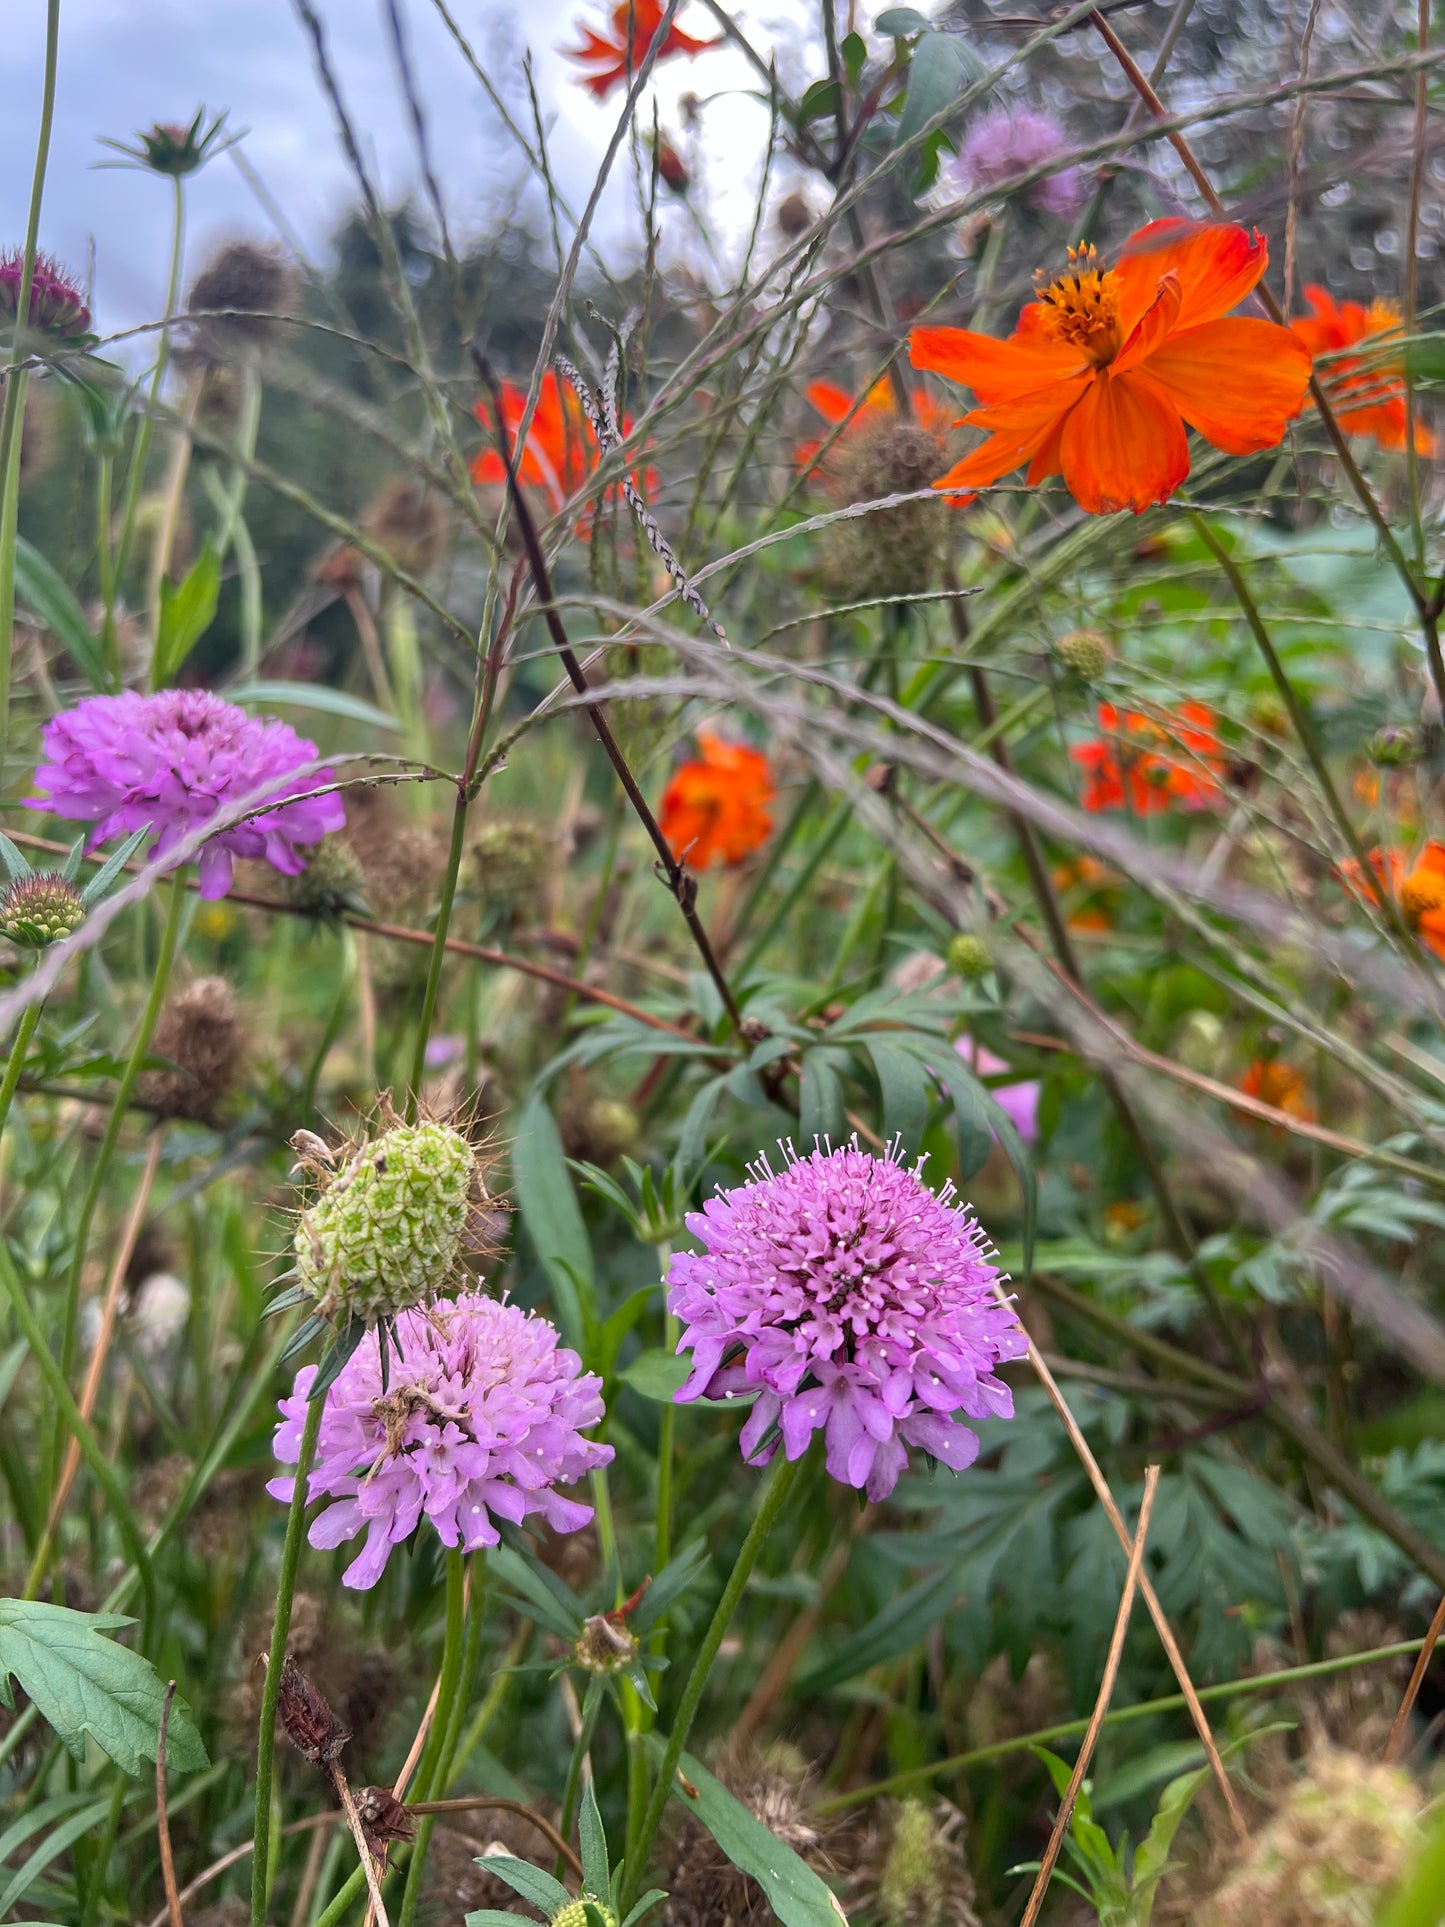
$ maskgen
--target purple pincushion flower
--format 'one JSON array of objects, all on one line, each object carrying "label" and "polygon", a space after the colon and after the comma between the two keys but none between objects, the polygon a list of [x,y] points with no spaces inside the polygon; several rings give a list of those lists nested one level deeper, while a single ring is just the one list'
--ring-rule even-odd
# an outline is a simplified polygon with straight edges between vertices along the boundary
[{"label": "purple pincushion flower", "polygon": [[[1064,152],[1067,145],[1064,129],[1051,117],[1027,108],[1001,106],[986,113],[971,127],[956,156],[943,167],[940,191],[947,199],[1005,186]],[[1081,169],[1068,166],[1031,184],[1024,195],[1039,211],[1065,219],[1079,209],[1087,193]]]},{"label": "purple pincushion flower", "polygon": [[[604,1417],[600,1379],[580,1372],[580,1358],[559,1345],[556,1331],[545,1319],[479,1293],[398,1316],[385,1389],[376,1331],[369,1332],[326,1393],[315,1464],[306,1495],[337,1500],[311,1523],[311,1545],[330,1549],[366,1531],[365,1545],[342,1577],[345,1585],[366,1590],[378,1581],[393,1546],[406,1540],[425,1514],[445,1545],[467,1551],[499,1543],[494,1517],[514,1523],[538,1513],[557,1531],[572,1532],[592,1519],[592,1508],[563,1497],[555,1488],[611,1461],[613,1448],[581,1438],[581,1431]],[[298,1462],[309,1392],[317,1367],[300,1370],[273,1441],[282,1464]],[[282,1475],[267,1486],[274,1497],[290,1501],[295,1479]]]},{"label": "purple pincushion flower", "polygon": [[[86,334],[92,317],[83,294],[71,276],[49,255],[37,254],[34,261],[28,303],[28,327],[62,341]],[[0,313],[13,320],[18,316],[24,257],[22,249],[12,247],[0,255]]]},{"label": "purple pincushion flower", "polygon": [[149,826],[157,835],[150,854],[160,856],[218,812],[265,787],[274,793],[278,805],[221,831],[200,850],[200,894],[209,899],[224,897],[232,886],[232,856],[264,860],[286,875],[299,875],[306,866],[296,846],[314,844],[345,823],[340,797],[304,794],[332,779],[329,771],[292,775],[316,759],[316,747],[279,720],[259,720],[205,690],[172,689],[145,696],[133,692],[89,698],[49,720],[42,734],[43,759],[35,772],[36,795],[29,805],[69,819],[94,822],[90,845]]},{"label": "purple pincushion flower", "polygon": [[827,1471],[877,1502],[892,1492],[912,1446],[958,1471],[976,1458],[978,1437],[953,1416],[1012,1416],[1012,1393],[993,1373],[999,1362],[1024,1355],[1027,1342],[1014,1313],[994,1289],[1000,1278],[987,1241],[969,1210],[929,1190],[916,1169],[862,1151],[852,1146],[798,1157],[789,1145],[785,1168],[776,1174],[764,1158],[751,1168],[752,1182],[713,1197],[685,1222],[706,1249],[672,1256],[668,1277],[668,1307],[685,1325],[677,1350],[692,1352],[692,1374],[676,1396],[679,1401],[758,1394],[739,1441],[748,1463],[765,1464],[775,1448],[777,1427],[788,1459],[801,1457],[815,1429],[825,1429]]}]

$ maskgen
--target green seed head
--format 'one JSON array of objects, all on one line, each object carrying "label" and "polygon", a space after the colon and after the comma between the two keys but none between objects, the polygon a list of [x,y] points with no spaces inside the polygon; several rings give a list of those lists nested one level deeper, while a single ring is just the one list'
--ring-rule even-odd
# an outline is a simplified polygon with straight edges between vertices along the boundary
[{"label": "green seed head", "polygon": [[56,873],[39,872],[12,883],[0,899],[0,933],[16,944],[28,948],[46,948],[72,934],[84,920],[86,911],[81,894],[75,886]]},{"label": "green seed head", "polygon": [[353,1149],[316,1201],[303,1212],[295,1236],[298,1275],[326,1310],[369,1322],[438,1297],[454,1276],[469,1226],[478,1158],[464,1135],[439,1121],[411,1124],[395,1123],[377,1137]]},{"label": "green seed head", "polygon": [[589,1919],[589,1909],[599,1916],[606,1927],[617,1927],[617,1917],[610,1907],[591,1895],[585,1895],[573,1901],[559,1911],[553,1918],[552,1927],[594,1927],[593,1921]]},{"label": "green seed head", "polygon": [[354,852],[342,837],[332,834],[322,839],[309,854],[305,870],[297,876],[284,878],[282,885],[283,893],[289,901],[317,918],[337,919],[346,911],[356,911],[365,907],[362,868]]},{"label": "green seed head", "polygon": [[575,1643],[574,1652],[578,1664],[589,1672],[606,1675],[619,1672],[634,1662],[638,1652],[638,1640],[618,1618],[603,1614],[598,1614],[586,1619]]},{"label": "green seed head", "polygon": [[1107,638],[1095,629],[1079,629],[1059,638],[1055,645],[1056,654],[1063,664],[1086,682],[1096,682],[1103,675],[1114,660],[1114,651]]},{"label": "green seed head", "polygon": [[984,978],[993,967],[992,955],[985,941],[970,933],[960,933],[951,940],[946,955],[947,965],[951,973],[967,983]]},{"label": "green seed head", "polygon": [[541,826],[523,819],[495,819],[482,825],[471,843],[471,857],[476,883],[486,901],[507,909],[515,908],[539,893],[558,860],[557,841]]},{"label": "green seed head", "polygon": [[888,1927],[976,1927],[977,1917],[972,1908],[972,1889],[959,1843],[931,1807],[916,1798],[903,1801],[895,1812],[890,1840],[878,1884],[879,1914]]}]

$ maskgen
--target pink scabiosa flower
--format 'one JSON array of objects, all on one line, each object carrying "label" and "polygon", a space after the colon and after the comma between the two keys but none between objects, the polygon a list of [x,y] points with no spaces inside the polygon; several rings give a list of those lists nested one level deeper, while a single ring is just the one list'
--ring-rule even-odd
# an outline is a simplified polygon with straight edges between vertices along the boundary
[{"label": "pink scabiosa flower", "polygon": [[673,1255],[668,1274],[668,1307],[685,1325],[677,1350],[692,1352],[693,1370],[677,1401],[758,1393],[739,1443],[749,1464],[767,1463],[780,1436],[788,1459],[800,1458],[815,1430],[825,1429],[828,1473],[878,1502],[892,1492],[912,1446],[958,1471],[977,1456],[978,1437],[953,1417],[1012,1416],[1012,1393],[993,1373],[999,1362],[1023,1355],[1027,1342],[1013,1312],[993,1292],[1000,1275],[987,1240],[968,1209],[928,1189],[916,1168],[860,1151],[855,1141],[800,1157],[788,1145],[784,1170],[774,1173],[765,1156],[749,1169],[752,1182],[715,1196],[685,1222],[705,1250]]},{"label": "pink scabiosa flower", "polygon": [[314,844],[345,823],[339,795],[309,796],[309,791],[331,780],[330,771],[293,775],[316,758],[316,747],[279,720],[259,720],[205,690],[172,689],[145,696],[133,692],[89,698],[51,719],[42,733],[43,758],[34,776],[37,793],[28,806],[69,819],[96,823],[88,840],[92,847],[115,835],[148,828],[156,832],[150,855],[162,855],[221,810],[262,789],[272,790],[278,805],[219,832],[199,852],[200,895],[211,900],[224,897],[231,887],[233,856],[266,861],[288,877],[301,874],[306,864],[296,846]]},{"label": "pink scabiosa flower", "polygon": [[[970,129],[955,157],[944,164],[937,193],[945,200],[995,188],[1002,188],[1065,151],[1068,142],[1062,126],[1050,117],[1027,108],[1004,107],[985,113]],[[1067,167],[1030,184],[1021,197],[1041,213],[1064,218],[1077,211],[1086,197],[1086,186],[1079,167]]]},{"label": "pink scabiosa flower", "polygon": [[[1038,1136],[1037,1114],[1042,1088],[1038,1080],[1020,1080],[992,1087],[992,1095],[1013,1123],[1022,1141],[1027,1144],[1036,1143]],[[991,1077],[1008,1072],[1011,1066],[967,1035],[958,1039],[955,1047],[958,1053],[980,1077]]]},{"label": "pink scabiosa flower", "polygon": [[[28,327],[52,338],[67,340],[87,334],[91,319],[89,308],[77,283],[52,257],[42,253],[35,256],[28,305]],[[18,317],[24,258],[22,249],[12,248],[0,253],[0,314],[14,322]]]},{"label": "pink scabiosa flower", "polygon": [[[376,1330],[369,1331],[326,1392],[316,1460],[306,1496],[337,1500],[312,1522],[310,1544],[329,1549],[366,1532],[364,1548],[342,1576],[345,1585],[364,1590],[377,1583],[393,1547],[408,1538],[425,1514],[445,1545],[467,1551],[500,1542],[494,1517],[514,1523],[538,1513],[558,1532],[572,1532],[592,1520],[592,1508],[563,1497],[556,1488],[610,1462],[613,1448],[584,1439],[580,1431],[602,1419],[601,1381],[581,1371],[578,1355],[559,1346],[557,1332],[546,1320],[503,1301],[476,1294],[397,1316],[385,1380]],[[282,1464],[298,1463],[309,1392],[318,1368],[300,1370],[273,1442]],[[282,1475],[267,1486],[273,1497],[290,1502],[295,1479]]]}]

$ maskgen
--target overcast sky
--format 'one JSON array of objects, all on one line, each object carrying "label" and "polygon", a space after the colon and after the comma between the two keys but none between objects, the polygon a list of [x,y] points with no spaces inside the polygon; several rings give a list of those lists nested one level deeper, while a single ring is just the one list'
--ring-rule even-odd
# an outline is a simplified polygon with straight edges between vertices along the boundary
[{"label": "overcast sky", "polygon": [[[309,252],[317,256],[355,189],[318,84],[310,45],[290,0],[61,0],[61,44],[54,130],[41,225],[41,245],[83,276],[93,267],[97,326],[107,331],[156,317],[163,303],[170,217],[169,183],[147,173],[94,166],[109,156],[98,135],[127,139],[153,122],[188,122],[198,106],[229,110],[229,126],[248,129],[243,151]],[[578,205],[585,199],[618,113],[621,94],[595,105],[559,49],[577,41],[576,21],[605,24],[608,0],[452,0],[452,15],[495,85],[527,117],[520,58],[530,46],[557,177]],[[430,0],[402,0],[450,219],[460,235],[483,224],[489,211],[512,203],[526,171]],[[696,159],[724,229],[739,222],[756,185],[767,129],[766,111],[745,97],[755,78],[740,54],[728,48],[695,61],[675,59],[659,69],[656,86],[662,123],[682,145],[678,97],[692,89],[707,100]],[[396,198],[417,180],[415,149],[396,75],[383,0],[315,0],[355,125],[386,194]],[[38,121],[46,0],[4,0],[5,28],[0,44],[0,248],[23,240]],[[187,281],[219,238],[275,231],[232,159],[222,155],[188,183]],[[800,23],[813,15],[808,0],[757,0],[736,10],[757,43],[797,73]],[[625,249],[639,233],[621,161],[595,227],[603,244]],[[679,22],[698,37],[711,37],[710,16],[693,0]]]}]

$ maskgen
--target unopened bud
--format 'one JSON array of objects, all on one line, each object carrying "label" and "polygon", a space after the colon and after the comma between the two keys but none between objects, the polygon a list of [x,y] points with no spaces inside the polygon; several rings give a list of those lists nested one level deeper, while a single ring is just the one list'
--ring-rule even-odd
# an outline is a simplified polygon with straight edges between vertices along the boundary
[{"label": "unopened bud", "polygon": [[12,942],[25,948],[45,948],[71,935],[84,920],[86,912],[81,893],[74,885],[56,873],[39,872],[13,882],[0,899],[0,932]]},{"label": "unopened bud", "polygon": [[958,933],[950,942],[946,955],[947,965],[951,973],[965,982],[973,982],[982,979],[993,967],[993,958],[988,946],[981,938],[970,933]]},{"label": "unopened bud", "polygon": [[1387,726],[1375,732],[1366,747],[1366,756],[1376,767],[1391,768],[1406,766],[1417,762],[1423,754],[1423,746],[1418,731],[1407,727]]},{"label": "unopened bud", "polygon": [[1055,653],[1066,667],[1086,682],[1094,682],[1101,678],[1113,662],[1115,651],[1108,640],[1099,630],[1084,628],[1070,632],[1055,642]]}]

